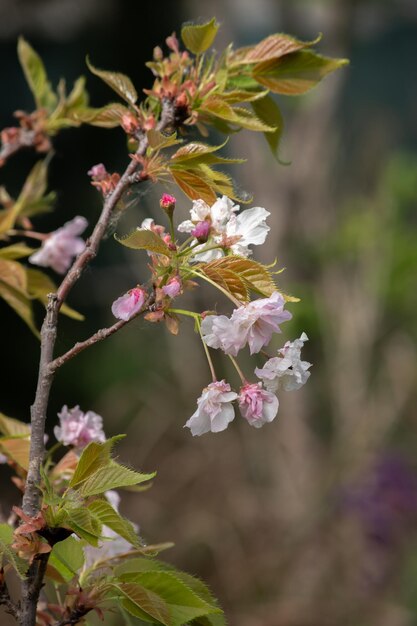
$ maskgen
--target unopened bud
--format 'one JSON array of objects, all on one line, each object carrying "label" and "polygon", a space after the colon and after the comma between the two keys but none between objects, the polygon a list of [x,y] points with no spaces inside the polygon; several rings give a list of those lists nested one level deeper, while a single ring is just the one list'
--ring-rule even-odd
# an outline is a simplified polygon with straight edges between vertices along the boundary
[{"label": "unopened bud", "polygon": [[205,243],[207,240],[209,236],[210,230],[210,225],[208,221],[200,221],[196,226],[191,232],[192,236],[196,238],[200,243]]},{"label": "unopened bud", "polygon": [[121,125],[124,131],[128,134],[133,135],[138,129],[140,125],[138,120],[134,115],[130,113],[127,113],[122,116],[121,121]]},{"label": "unopened bud", "polygon": [[153,51],[153,58],[155,61],[159,61],[163,59],[163,53],[162,49],[158,46],[156,46]]},{"label": "unopened bud", "polygon": [[176,199],[175,197],[168,194],[163,194],[160,200],[160,206],[167,214],[171,219],[173,214],[176,204]]}]

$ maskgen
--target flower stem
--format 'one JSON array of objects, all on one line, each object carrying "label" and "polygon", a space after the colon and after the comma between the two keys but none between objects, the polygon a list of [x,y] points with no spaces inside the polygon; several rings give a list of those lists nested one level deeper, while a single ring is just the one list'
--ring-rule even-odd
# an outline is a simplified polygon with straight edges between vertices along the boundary
[{"label": "flower stem", "polygon": [[236,370],[242,382],[242,384],[246,384],[247,380],[238,364],[236,360],[233,356],[229,355],[228,355]]},{"label": "flower stem", "polygon": [[49,235],[43,233],[39,233],[35,231],[28,230],[10,229],[8,232],[9,235],[14,236],[20,236],[28,238],[30,238],[38,240],[43,241],[47,239]]},{"label": "flower stem", "polygon": [[217,381],[217,377],[215,372],[213,363],[211,357],[209,353],[208,347],[204,341],[203,336],[201,330],[201,324],[200,319],[196,319],[196,323],[201,339],[207,359],[212,377],[212,381],[215,382]]},{"label": "flower stem", "polygon": [[217,378],[212,360],[207,346],[203,338],[201,330],[201,314],[182,309],[171,309],[171,308],[166,311],[174,313],[191,317],[195,320],[195,324],[198,330],[203,346],[209,366],[212,377],[212,381],[216,383]]}]

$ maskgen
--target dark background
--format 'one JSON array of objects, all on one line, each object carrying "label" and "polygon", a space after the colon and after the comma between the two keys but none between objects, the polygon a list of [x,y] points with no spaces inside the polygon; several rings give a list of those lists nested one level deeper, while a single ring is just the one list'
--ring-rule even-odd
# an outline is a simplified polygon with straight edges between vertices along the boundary
[{"label": "dark background", "polygon": [[[138,320],[109,340],[84,353],[60,371],[54,384],[48,419],[51,434],[63,403],[102,414],[107,435],[128,433],[119,450],[123,461],[145,471],[159,470],[153,488],[142,495],[124,495],[122,511],[139,525],[147,542],[172,540],[177,544],[164,558],[205,579],[217,594],[232,626],[407,626],[417,624],[417,500],[415,460],[417,433],[416,393],[417,143],[417,9],[414,2],[233,0],[144,3],[127,0],[0,0],[0,127],[11,125],[13,109],[31,110],[32,102],[17,60],[16,39],[22,33],[42,56],[53,84],[63,75],[69,84],[86,71],[86,52],[97,67],[126,72],[139,89],[151,86],[152,76],[144,66],[156,46],[185,21],[215,15],[222,25],[216,46],[252,44],[273,32],[284,31],[310,40],[323,31],[320,52],[350,58],[350,66],[325,80],[320,87],[300,99],[280,98],[286,125],[281,154],[292,165],[280,166],[271,158],[262,136],[243,132],[230,140],[228,152],[249,160],[232,171],[239,185],[254,195],[254,203],[271,211],[269,239],[255,257],[288,268],[279,278],[283,289],[302,298],[299,304],[290,306],[295,319],[285,327],[284,340],[297,337],[303,329],[309,335],[305,358],[314,363],[308,385],[297,393],[281,394],[278,419],[258,432],[237,418],[226,432],[194,439],[182,426],[195,409],[195,402],[209,378],[204,355],[190,324],[183,322],[179,338],[169,336],[164,328]],[[123,133],[85,127],[60,133],[54,143],[56,154],[51,167],[50,188],[58,191],[57,211],[38,220],[39,230],[50,231],[77,214],[86,215],[92,224],[100,211],[100,199],[85,174],[94,163],[103,162],[110,171],[122,171],[128,161]],[[123,249],[110,238],[102,246],[101,253],[71,295],[70,303],[87,316],[84,323],[61,319],[58,353],[112,321],[111,301],[145,277],[144,255]],[[1,412],[27,421],[35,387],[39,344],[19,319],[1,301],[2,343]],[[116,229],[123,233],[149,215],[158,216],[158,199],[162,190],[150,188],[139,196]],[[35,156],[21,153],[0,171],[0,181],[16,197]],[[90,74],[86,80],[93,105],[106,104],[112,97],[107,87]],[[2,468],[2,508],[5,515],[17,496]],[[211,292],[200,292],[189,303],[200,310],[212,305]],[[178,192],[180,220],[191,204]],[[233,375],[218,357],[217,362],[231,381]]]}]

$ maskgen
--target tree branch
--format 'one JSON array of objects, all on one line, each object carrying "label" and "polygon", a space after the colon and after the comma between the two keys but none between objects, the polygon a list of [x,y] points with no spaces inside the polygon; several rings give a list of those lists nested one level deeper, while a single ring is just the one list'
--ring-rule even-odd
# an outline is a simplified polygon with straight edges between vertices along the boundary
[{"label": "tree branch", "polygon": [[128,320],[120,320],[109,327],[105,328],[99,330],[87,339],[81,342],[77,342],[73,347],[63,354],[55,359],[49,364],[48,369],[51,374],[55,373],[57,369],[63,366],[67,362],[89,347],[112,335],[132,321],[146,312],[154,301],[154,295],[152,294],[148,299],[141,311],[140,311]]},{"label": "tree branch", "polygon": [[[50,393],[55,371],[50,366],[53,361],[54,346],[56,341],[59,309],[65,301],[69,293],[89,263],[97,254],[101,241],[107,230],[112,213],[124,192],[132,183],[132,175],[136,172],[138,165],[136,160],[132,159],[113,191],[106,197],[100,216],[83,252],[77,257],[55,294],[49,294],[46,314],[41,331],[41,347],[38,379],[35,399],[31,409],[31,435],[29,465],[22,507],[26,515],[33,516],[39,511],[40,497],[39,485],[41,477],[40,470],[45,453],[44,442],[45,422]],[[31,567],[23,584],[20,617],[20,626],[34,626],[36,619],[36,608],[47,562],[42,559],[35,572]],[[161,117],[156,129],[161,131],[175,125],[175,108],[171,100],[165,99],[162,104]],[[139,157],[144,155],[148,144],[145,133],[139,140],[139,145],[136,153]],[[99,331],[97,339],[84,346],[85,348],[108,335],[101,337]],[[115,323],[113,333],[125,324]]]}]

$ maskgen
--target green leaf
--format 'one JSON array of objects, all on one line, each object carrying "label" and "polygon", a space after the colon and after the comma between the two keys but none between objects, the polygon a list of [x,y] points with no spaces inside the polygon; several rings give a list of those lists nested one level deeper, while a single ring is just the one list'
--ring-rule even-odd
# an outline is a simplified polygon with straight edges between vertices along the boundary
[{"label": "green leaf", "polygon": [[115,234],[115,239],[121,244],[129,248],[138,250],[140,249],[144,249],[153,253],[162,254],[168,257],[171,257],[171,252],[165,242],[157,234],[150,230],[138,228],[125,236],[119,237]]},{"label": "green leaf", "polygon": [[170,167],[175,167],[184,164],[188,165],[205,164],[228,164],[241,163],[245,161],[244,159],[223,158],[213,153],[223,148],[227,141],[219,146],[212,146],[199,142],[191,142],[179,149],[171,158],[171,162]]},{"label": "green leaf", "polygon": [[124,435],[118,435],[107,440],[103,443],[94,442],[90,442],[83,451],[80,458],[73,476],[69,484],[70,488],[75,488],[80,485],[93,473],[98,469],[107,465],[110,461],[111,457],[110,458],[111,451],[116,442],[124,438]]},{"label": "green leaf", "polygon": [[[37,270],[30,268],[26,268],[27,284],[27,289],[29,296],[36,299],[46,306],[48,299],[48,294],[56,292],[56,285],[48,276],[39,270]],[[61,313],[73,319],[80,321],[85,319],[83,315],[76,311],[66,304],[64,303],[60,310]]]},{"label": "green leaf", "polygon": [[16,554],[11,546],[14,540],[12,527],[7,524],[0,524],[0,563],[5,564],[5,561],[11,564],[18,575],[23,581],[28,567],[28,562],[22,559]]},{"label": "green leaf", "polygon": [[67,109],[75,109],[85,107],[88,105],[89,98],[85,86],[86,80],[84,76],[80,76],[74,83],[73,88],[67,97],[65,101],[65,105]]},{"label": "green leaf", "polygon": [[16,243],[0,249],[0,258],[8,260],[14,260],[26,257],[33,253],[35,249],[27,247],[25,243],[19,242],[21,243]]},{"label": "green leaf", "polygon": [[110,439],[103,443],[92,442],[84,449],[69,485],[72,488],[78,491],[81,496],[85,497],[94,495],[98,495],[110,489],[139,484],[153,478],[156,473],[146,474],[142,474],[120,465],[113,460],[110,455],[112,448],[116,442],[124,437],[119,435]]},{"label": "green leaf", "polygon": [[80,123],[84,123],[103,128],[113,128],[120,125],[122,116],[130,112],[128,108],[119,103],[111,103],[100,108],[82,108],[73,112],[73,118]]},{"label": "green leaf", "polygon": [[231,66],[240,65],[252,64],[279,58],[289,54],[317,44],[321,39],[321,33],[315,40],[308,42],[304,42],[283,33],[279,33],[268,36],[256,45],[242,50],[237,50],[235,54],[231,59]]},{"label": "green leaf", "polygon": [[183,192],[192,200],[203,199],[207,204],[211,205],[216,201],[217,197],[215,192],[209,184],[200,176],[187,170],[182,170],[172,169],[171,173],[174,180]]},{"label": "green leaf", "polygon": [[25,182],[17,200],[13,208],[14,218],[26,216],[31,217],[40,213],[50,210],[50,205],[55,201],[55,193],[52,192],[45,196],[47,185],[48,168],[51,158],[49,155],[46,159],[37,162],[30,172]]},{"label": "green leaf", "polygon": [[111,461],[103,467],[99,468],[86,479],[79,488],[79,493],[84,497],[92,496],[101,494],[108,490],[139,484],[150,480],[155,477],[156,473],[146,474],[142,474],[131,469],[125,467],[113,461]]},{"label": "green leaf", "polygon": [[29,463],[30,439],[20,437],[0,437],[0,451],[25,471],[28,471]]},{"label": "green leaf", "polygon": [[65,509],[66,519],[64,517],[64,523],[80,537],[96,548],[98,545],[98,540],[100,539],[102,527],[100,521],[92,514],[90,510],[85,507],[78,507],[74,508],[69,508]]},{"label": "green leaf", "polygon": [[85,561],[84,552],[81,542],[70,536],[66,539],[54,545],[49,558],[49,564],[55,568],[66,582],[68,582],[76,576],[83,566]]},{"label": "green leaf", "polygon": [[154,150],[158,150],[172,146],[182,142],[182,140],[177,138],[177,134],[166,135],[155,129],[149,129],[146,134],[148,141],[148,145]]},{"label": "green leaf", "polygon": [[184,44],[193,54],[200,54],[206,51],[212,44],[217,34],[219,26],[214,17],[210,21],[203,24],[184,24],[181,30],[181,37]]},{"label": "green leaf", "polygon": [[253,77],[261,84],[275,93],[290,95],[299,95],[306,92],[315,86],[328,74],[347,64],[349,60],[343,59],[334,59],[320,55],[308,50],[303,50],[288,55],[279,59],[274,59],[260,63],[253,68]]},{"label": "green leaf", "polygon": [[232,256],[227,256],[199,266],[199,270],[227,290],[238,299],[244,301],[248,301],[248,289],[265,297],[269,297],[277,288],[273,279],[267,268],[260,263],[244,257]]},{"label": "green leaf", "polygon": [[[124,582],[119,585],[127,596],[133,589],[126,588],[126,585],[131,584],[140,586],[153,593],[165,602],[169,609],[171,620],[169,623],[173,626],[179,626],[187,623],[198,617],[211,614],[222,613],[219,607],[208,602],[203,599],[181,580],[177,576],[176,571],[147,571],[149,572],[129,573],[120,576]],[[139,608],[143,609],[145,608],[138,603]],[[168,622],[160,622],[164,624]]]},{"label": "green leaf", "polygon": [[133,583],[119,583],[116,587],[123,597],[122,604],[125,609],[132,615],[148,622],[160,624],[167,626],[173,626],[173,623],[168,606],[160,596],[140,585]]},{"label": "green leaf", "polygon": [[30,425],[14,418],[8,417],[2,413],[0,413],[0,430],[1,434],[7,437],[24,436],[30,436],[31,430]]},{"label": "green leaf", "polygon": [[57,96],[53,91],[47,77],[43,63],[40,57],[23,37],[20,37],[18,43],[18,57],[29,86],[33,94],[37,108],[45,108],[49,111],[55,107],[57,102]]},{"label": "green leaf", "polygon": [[273,132],[264,133],[265,138],[274,156],[278,159],[278,149],[283,130],[283,118],[280,109],[271,96],[265,96],[263,99],[252,102],[252,107],[257,117],[265,123],[276,128],[277,129]]},{"label": "green leaf", "polygon": [[236,104],[244,102],[252,102],[264,98],[267,94],[269,90],[254,90],[236,89],[226,92],[222,92],[222,99],[229,104]]},{"label": "green leaf", "polygon": [[265,124],[247,109],[240,107],[232,107],[221,98],[212,96],[205,100],[199,109],[202,113],[216,117],[249,130],[261,132],[274,132],[276,128]]},{"label": "green leaf", "polygon": [[50,158],[49,157],[36,163],[30,172],[24,184],[21,192],[17,200],[11,207],[0,213],[0,233],[6,233],[9,229],[13,228],[18,217],[24,213],[24,209],[31,206],[41,200],[46,190],[47,184],[47,171]]},{"label": "green leaf", "polygon": [[87,56],[86,62],[89,69],[93,74],[100,78],[116,92],[119,96],[133,106],[138,99],[138,95],[134,86],[129,77],[121,73],[101,70],[93,66]]},{"label": "green leaf", "polygon": [[128,520],[124,518],[105,500],[95,500],[87,506],[93,513],[99,519],[101,523],[109,528],[125,539],[131,544],[136,547],[140,547],[141,543],[133,526]]},{"label": "green leaf", "polygon": [[15,311],[26,323],[35,335],[39,337],[34,321],[31,301],[26,291],[27,285],[26,273],[25,269],[22,265],[15,261],[0,259],[0,295]]}]

